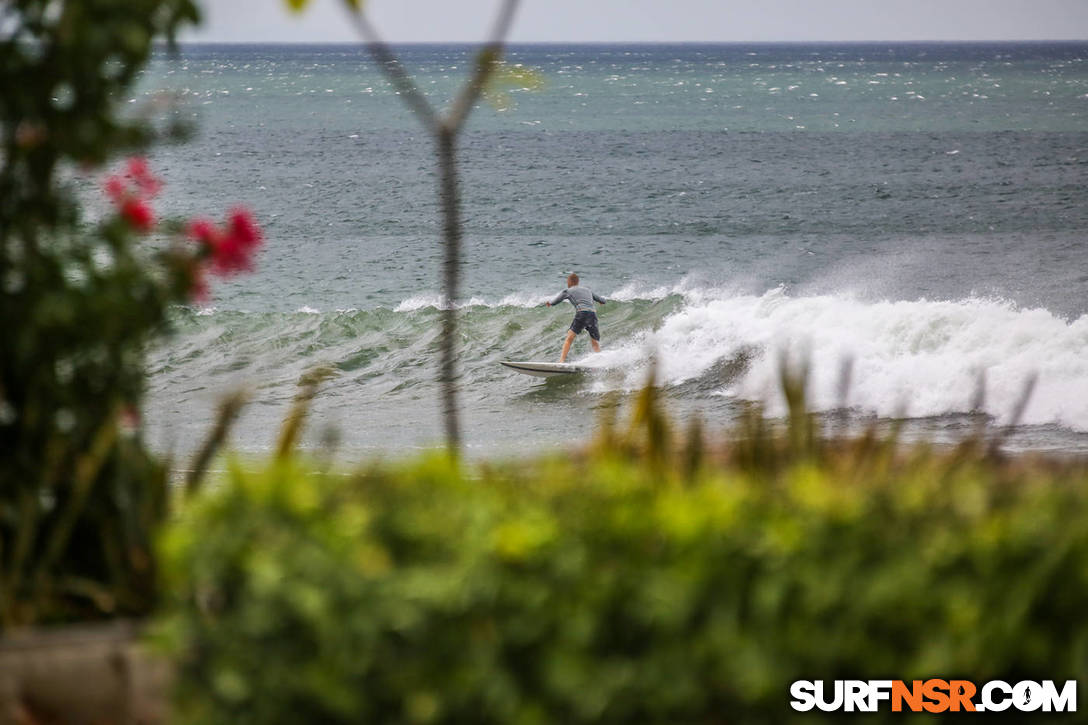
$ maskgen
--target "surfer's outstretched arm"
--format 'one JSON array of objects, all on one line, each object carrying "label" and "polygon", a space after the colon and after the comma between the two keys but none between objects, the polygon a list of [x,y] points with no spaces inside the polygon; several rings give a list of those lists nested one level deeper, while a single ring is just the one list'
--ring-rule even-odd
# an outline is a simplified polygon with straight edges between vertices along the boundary
[{"label": "surfer's outstretched arm", "polygon": [[564,289],[553,299],[547,303],[547,306],[553,306],[561,303],[564,299],[568,299],[569,295],[566,289]]},{"label": "surfer's outstretched arm", "polygon": [[592,294],[593,299],[598,303],[604,305],[602,304],[606,304],[607,300],[603,298],[596,294]]}]

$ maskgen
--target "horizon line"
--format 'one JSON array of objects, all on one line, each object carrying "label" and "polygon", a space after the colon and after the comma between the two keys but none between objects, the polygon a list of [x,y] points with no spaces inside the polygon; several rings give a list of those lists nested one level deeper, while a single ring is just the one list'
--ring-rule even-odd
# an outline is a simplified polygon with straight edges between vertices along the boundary
[{"label": "horizon line", "polygon": [[[910,44],[982,44],[1005,43],[1009,44],[1076,43],[1088,44],[1088,37],[1082,38],[1038,38],[948,39],[908,39],[824,40],[530,40],[506,41],[505,46],[539,45],[543,46],[566,45],[778,45],[823,44],[846,45],[873,44],[901,45]],[[367,44],[364,40],[331,41],[317,40],[197,40],[187,39],[175,41],[180,45],[305,45],[356,46]],[[387,41],[390,46],[429,45],[454,45],[475,46],[484,45],[486,41],[453,40],[449,41],[425,40]],[[165,43],[169,41],[158,39],[155,43]]]}]

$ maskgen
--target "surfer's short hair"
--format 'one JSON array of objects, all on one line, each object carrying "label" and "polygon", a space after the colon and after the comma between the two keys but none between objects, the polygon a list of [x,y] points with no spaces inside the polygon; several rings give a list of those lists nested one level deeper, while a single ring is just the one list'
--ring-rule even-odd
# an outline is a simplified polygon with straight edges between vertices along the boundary
[{"label": "surfer's short hair", "polygon": [[579,281],[579,276],[575,273],[570,273],[567,278],[567,282],[568,286],[574,286],[578,285]]}]

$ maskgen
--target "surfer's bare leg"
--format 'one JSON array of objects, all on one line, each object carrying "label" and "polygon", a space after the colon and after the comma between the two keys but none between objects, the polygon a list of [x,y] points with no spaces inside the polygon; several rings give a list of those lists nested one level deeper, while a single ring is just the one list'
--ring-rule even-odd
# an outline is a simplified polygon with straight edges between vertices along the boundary
[{"label": "surfer's bare leg", "polygon": [[601,348],[599,343],[597,340],[590,338],[592,348],[594,353],[601,353]]},{"label": "surfer's bare leg", "polygon": [[568,330],[563,346],[559,362],[565,362],[571,346],[576,336],[573,331]]}]

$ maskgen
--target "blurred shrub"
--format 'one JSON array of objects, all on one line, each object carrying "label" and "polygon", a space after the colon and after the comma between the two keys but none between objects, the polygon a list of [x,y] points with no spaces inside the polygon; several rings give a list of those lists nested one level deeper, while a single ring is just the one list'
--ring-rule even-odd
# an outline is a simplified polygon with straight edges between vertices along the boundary
[{"label": "blurred shrub", "polygon": [[146,202],[114,188],[121,211],[92,224],[82,217],[75,186],[81,174],[119,154],[146,146],[157,135],[150,123],[119,113],[158,37],[172,38],[178,28],[197,19],[191,0],[14,0],[3,5],[0,32],[0,263],[0,591],[0,629],[16,624],[148,612],[156,581],[151,555],[152,532],[163,517],[166,479],[163,466],[146,452],[138,433],[138,407],[144,384],[143,347],[161,329],[167,306],[187,296],[192,272],[186,259],[166,255],[155,265],[137,243],[154,223]]},{"label": "blurred shrub", "polygon": [[611,442],[577,458],[461,468],[439,457],[401,466],[378,466],[349,477],[319,472],[288,456],[255,473],[235,466],[220,486],[195,500],[163,542],[171,598],[162,631],[179,661],[179,719],[194,722],[779,722],[796,717],[788,708],[789,683],[796,679],[969,677],[975,680],[1088,677],[1088,473],[1083,466],[1050,462],[1002,462],[974,441],[952,451],[902,447],[873,435],[836,443],[810,436],[813,421],[798,406],[788,429],[772,434],[753,412],[736,447],[710,461],[697,439],[678,445],[660,437],[665,424],[647,393],[634,434],[621,437],[605,426]]}]

